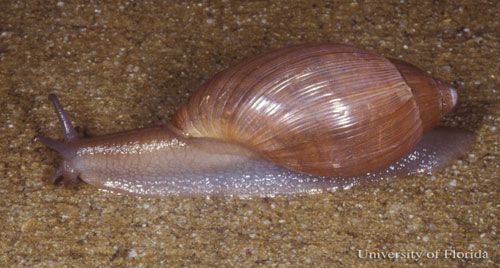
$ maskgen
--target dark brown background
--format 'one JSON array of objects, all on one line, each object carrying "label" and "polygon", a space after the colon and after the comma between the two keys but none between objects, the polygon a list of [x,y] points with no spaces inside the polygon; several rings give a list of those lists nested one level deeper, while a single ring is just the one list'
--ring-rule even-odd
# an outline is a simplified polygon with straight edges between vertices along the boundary
[{"label": "dark brown background", "polygon": [[[222,1],[171,3],[111,1],[107,4],[46,1],[0,1],[0,262],[2,266],[39,264],[46,267],[54,264],[115,265],[258,265],[289,264],[300,266],[417,264],[434,265],[462,265],[476,262],[490,267],[497,261],[498,179],[499,61],[500,1],[271,1]],[[271,48],[297,43],[327,41],[348,43],[411,62],[456,86],[460,97],[458,108],[444,121],[444,125],[463,127],[477,132],[477,142],[469,154],[441,172],[317,195],[243,200],[231,198],[178,198],[150,199],[104,193],[86,184],[72,190],[46,182],[58,160],[57,155],[32,140],[37,133],[61,138],[61,130],[46,97],[51,92],[58,95],[74,121],[88,133],[94,135],[166,122],[175,110],[199,84],[235,61]],[[357,257],[357,250],[384,251],[442,251],[447,249],[466,251],[487,250],[490,259],[459,260],[455,259],[392,260],[366,260]]]}]

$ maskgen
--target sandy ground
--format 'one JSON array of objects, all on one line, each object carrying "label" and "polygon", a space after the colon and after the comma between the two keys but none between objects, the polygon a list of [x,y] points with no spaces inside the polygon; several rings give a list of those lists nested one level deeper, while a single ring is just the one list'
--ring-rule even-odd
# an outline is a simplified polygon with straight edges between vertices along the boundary
[{"label": "sandy ground", "polygon": [[[292,4],[285,1],[217,1],[170,4],[112,1],[108,4],[69,3],[65,1],[0,1],[0,262],[2,267],[39,265],[98,266],[234,265],[239,266],[345,266],[430,265],[465,266],[473,263],[488,266],[498,265],[498,138],[500,66],[500,1],[404,1],[296,1]],[[61,138],[61,129],[47,99],[49,92],[57,94],[73,119],[87,134],[94,135],[164,123],[197,86],[220,70],[245,57],[288,44],[319,41],[349,43],[411,62],[456,86],[460,97],[458,108],[443,121],[443,125],[466,128],[477,133],[477,142],[467,155],[440,172],[315,195],[242,200],[234,198],[175,198],[151,199],[105,193],[89,185],[80,185],[76,190],[50,184],[47,179],[59,161],[59,156],[32,140],[38,134]],[[428,254],[420,258],[366,258],[366,253],[421,252]],[[444,256],[446,251],[481,253],[483,258],[466,258],[461,254]]]}]

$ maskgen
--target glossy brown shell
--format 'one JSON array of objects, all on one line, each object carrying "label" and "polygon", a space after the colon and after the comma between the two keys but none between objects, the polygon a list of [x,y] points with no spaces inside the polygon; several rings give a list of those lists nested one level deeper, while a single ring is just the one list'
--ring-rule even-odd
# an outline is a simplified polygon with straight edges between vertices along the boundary
[{"label": "glossy brown shell", "polygon": [[209,137],[240,144],[281,165],[293,170],[318,175],[357,175],[379,169],[395,161],[410,150],[421,139],[424,126],[436,124],[435,115],[429,116],[433,119],[427,124],[422,123],[420,112],[411,89],[394,63],[385,58],[364,50],[345,45],[328,44],[324,45],[298,45],[280,49],[248,59],[218,74],[199,88],[171,119],[173,125],[192,137]]}]

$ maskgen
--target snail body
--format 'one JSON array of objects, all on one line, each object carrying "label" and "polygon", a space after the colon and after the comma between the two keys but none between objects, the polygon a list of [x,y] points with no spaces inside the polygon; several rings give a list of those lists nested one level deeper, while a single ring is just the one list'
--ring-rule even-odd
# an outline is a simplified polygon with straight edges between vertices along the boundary
[{"label": "snail body", "polygon": [[331,188],[350,186],[362,180],[432,170],[459,156],[474,138],[469,132],[447,129],[431,130],[455,105],[458,99],[455,90],[443,82],[429,76],[415,66],[399,60],[385,58],[364,50],[345,45],[333,44],[293,46],[276,50],[246,60],[218,74],[200,87],[176,113],[167,126],[140,129],[85,139],[78,138],[55,96],[50,96],[65,131],[64,143],[40,136],[40,141],[63,154],[65,160],[53,177],[73,181],[78,177],[102,188],[151,196],[225,194],[248,195],[267,195],[314,191]]}]

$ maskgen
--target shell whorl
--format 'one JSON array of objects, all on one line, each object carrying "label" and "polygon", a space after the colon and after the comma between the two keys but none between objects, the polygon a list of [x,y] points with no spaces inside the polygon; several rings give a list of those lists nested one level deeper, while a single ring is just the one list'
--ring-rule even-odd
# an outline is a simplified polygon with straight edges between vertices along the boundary
[{"label": "shell whorl", "polygon": [[275,162],[292,170],[317,175],[357,175],[379,169],[397,160],[418,142],[427,126],[435,123],[421,123],[426,117],[421,115],[412,91],[394,63],[385,58],[363,50],[344,45],[331,44],[327,45],[299,45],[276,50],[247,60],[220,73],[202,85],[177,112],[170,123],[192,137],[208,137],[242,145]]}]

